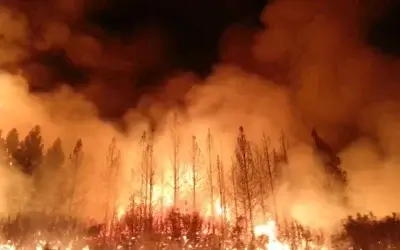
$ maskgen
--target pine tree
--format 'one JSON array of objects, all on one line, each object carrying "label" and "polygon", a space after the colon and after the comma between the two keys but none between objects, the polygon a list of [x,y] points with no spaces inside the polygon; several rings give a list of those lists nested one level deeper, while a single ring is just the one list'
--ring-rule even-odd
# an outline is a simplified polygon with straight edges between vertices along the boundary
[{"label": "pine tree", "polygon": [[254,158],[252,149],[250,143],[247,139],[245,135],[243,127],[239,127],[239,134],[237,138],[236,157],[237,165],[237,179],[236,184],[238,187],[238,193],[241,197],[244,213],[249,221],[249,225],[247,225],[247,219],[246,222],[246,228],[253,230],[253,210],[255,205],[254,201],[258,187],[257,182],[257,173],[256,169],[254,165]]},{"label": "pine tree", "polygon": [[8,163],[11,165],[15,164],[14,156],[15,158],[15,156],[20,143],[18,131],[14,128],[15,129],[10,130],[7,135],[5,139],[5,149]]},{"label": "pine tree", "polygon": [[199,175],[198,171],[199,168],[198,164],[200,155],[200,150],[195,136],[193,136],[192,139],[192,149],[191,153],[192,169],[192,200],[193,212],[197,212],[197,199],[196,195],[199,180]]},{"label": "pine tree", "polygon": [[211,134],[211,130],[209,128],[208,131],[206,141],[207,146],[208,162],[208,181],[210,194],[211,212],[211,216],[213,220],[215,218],[215,214],[214,203],[215,205],[214,198],[214,185],[213,180],[214,168],[212,150],[213,152],[213,138]]},{"label": "pine tree", "polygon": [[[63,177],[65,176],[63,171],[66,171],[62,167],[64,163],[65,159],[65,155],[63,150],[62,145],[61,139],[57,138],[53,143],[46,151],[46,154],[44,155],[43,162],[39,169],[35,172],[34,177],[36,188],[35,199],[40,201],[41,205],[45,205],[46,210],[48,207],[53,214],[56,210],[60,209],[63,204],[65,204],[66,198],[65,181]],[[43,202],[42,198],[48,202]]]},{"label": "pine tree", "polygon": [[72,180],[70,188],[69,206],[68,209],[70,213],[72,212],[72,208],[74,200],[75,200],[75,196],[77,181],[77,176],[81,166],[83,162],[84,153],[83,152],[83,144],[81,139],[79,139],[76,144],[69,158],[70,158],[71,167],[72,173]]},{"label": "pine tree", "polygon": [[44,157],[44,161],[43,161],[45,166],[55,170],[60,168],[64,163],[65,159],[65,154],[62,147],[62,143],[60,138],[57,138],[53,143],[50,148],[48,148]]},{"label": "pine tree", "polygon": [[43,156],[43,148],[44,146],[42,141],[41,130],[40,126],[35,126],[28,134],[25,138],[20,144],[16,152],[16,157],[15,157],[23,172],[27,174],[32,175],[37,168],[39,167],[42,162]]},{"label": "pine tree", "polygon": [[173,191],[174,189],[173,197],[174,209],[177,209],[178,202],[179,200],[180,178],[179,174],[180,172],[179,151],[180,147],[180,143],[179,124],[177,115],[175,112],[174,117],[172,131],[172,141],[173,153],[172,157],[173,157],[172,161],[173,179]]},{"label": "pine tree", "polygon": [[5,144],[5,138],[3,138],[3,134],[2,132],[4,131],[0,130],[0,149],[1,154],[0,154],[2,161],[2,163],[6,163],[8,158],[7,155]]},{"label": "pine tree", "polygon": [[0,130],[0,147],[3,148],[4,148],[5,144],[5,139],[3,137],[3,132],[4,131]]},{"label": "pine tree", "polygon": [[[109,236],[112,237],[114,232],[115,226],[114,224],[116,215],[115,214],[117,208],[116,205],[117,193],[117,189],[116,185],[118,177],[120,164],[121,153],[117,146],[117,142],[114,137],[109,145],[108,154],[106,158],[107,170],[107,190],[105,218],[105,223],[109,224]],[[109,212],[111,209],[111,221],[109,218]]]}]

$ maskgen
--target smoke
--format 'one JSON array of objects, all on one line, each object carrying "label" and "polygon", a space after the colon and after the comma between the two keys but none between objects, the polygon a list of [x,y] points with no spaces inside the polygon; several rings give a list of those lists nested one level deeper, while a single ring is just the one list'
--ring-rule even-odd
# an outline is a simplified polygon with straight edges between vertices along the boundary
[{"label": "smoke", "polygon": [[[335,4],[330,1],[311,1],[279,0],[271,3],[260,17],[266,28],[259,32],[242,27],[229,29],[221,42],[222,63],[216,65],[212,73],[203,81],[188,72],[169,79],[163,88],[142,98],[136,108],[127,112],[124,118],[128,130],[121,132],[114,123],[101,120],[99,109],[113,111],[138,93],[131,93],[131,79],[150,72],[154,68],[164,68],[167,57],[165,37],[156,29],[147,30],[133,37],[130,46],[108,38],[103,31],[84,32],[76,30],[72,24],[79,23],[84,6],[68,4],[67,11],[63,12],[68,1],[59,1],[53,6],[44,8],[42,12],[61,11],[58,18],[52,16],[47,19],[40,13],[18,11],[28,7],[12,8],[3,6],[0,10],[0,18],[11,25],[3,26],[1,52],[5,55],[0,63],[18,65],[35,51],[61,49],[74,66],[89,73],[88,84],[73,90],[55,81],[54,72],[40,64],[28,63],[30,71],[23,67],[23,76],[2,72],[0,90],[1,129],[6,132],[16,126],[22,138],[36,124],[40,125],[46,148],[60,135],[67,158],[66,167],[68,171],[68,156],[79,138],[83,139],[84,163],[78,174],[77,191],[81,204],[74,214],[83,217],[90,216],[100,220],[104,217],[105,190],[104,179],[107,151],[113,137],[117,138],[117,146],[122,152],[117,203],[125,206],[132,194],[138,195],[140,175],[140,136],[149,127],[155,127],[155,157],[156,183],[164,182],[166,193],[172,193],[171,182],[172,132],[178,128],[180,139],[179,162],[186,167],[190,165],[191,136],[196,135],[201,147],[205,152],[207,131],[212,130],[215,155],[219,154],[225,165],[230,166],[239,126],[244,126],[247,137],[256,144],[261,143],[262,134],[269,136],[273,147],[278,149],[282,131],[290,143],[289,163],[283,166],[284,183],[278,187],[277,199],[280,209],[287,210],[297,219],[310,226],[335,227],[347,214],[370,211],[382,216],[395,211],[398,203],[394,197],[397,189],[398,161],[398,109],[396,85],[399,62],[384,57],[364,43],[357,11],[336,11],[348,8],[358,11],[359,6]],[[348,172],[350,208],[345,208],[323,188],[327,178],[323,172],[323,165],[312,149],[310,131],[314,126],[342,158],[342,167]],[[4,183],[8,191],[21,184],[22,197],[30,197],[34,187],[31,178],[10,170],[5,165],[2,170],[8,178]],[[45,190],[58,185],[65,179],[72,179],[72,174],[67,171],[44,177]],[[32,85],[43,86],[50,85],[54,87],[52,92],[32,95],[28,90]],[[42,36],[31,41],[28,24],[40,26]],[[38,200],[37,207],[55,203],[46,192]],[[2,194],[1,212],[13,210],[3,200],[9,200],[8,194]],[[42,83],[30,80],[40,71],[44,75]],[[208,199],[207,188],[205,184],[200,190],[205,191],[199,197]],[[204,156],[202,172],[206,171]]]},{"label": "smoke", "polygon": [[[288,168],[303,183],[309,183],[308,187],[302,188],[293,207],[294,217],[311,225],[324,223],[329,226],[340,221],[346,213],[351,214],[357,212],[371,212],[379,216],[387,215],[391,211],[397,211],[394,192],[399,188],[396,182],[398,172],[397,167],[397,141],[398,107],[396,82],[399,78],[397,69],[398,61],[386,57],[378,53],[364,42],[365,33],[361,26],[365,14],[363,6],[350,6],[342,2],[335,4],[331,1],[300,1],[282,0],[275,1],[267,7],[261,19],[267,29],[255,35],[255,42],[252,48],[254,55],[260,62],[276,65],[282,70],[276,74],[285,73],[286,84],[294,112],[302,123],[305,131],[296,135],[307,135],[312,127],[316,126],[323,136],[342,156],[342,167],[348,172],[349,184],[348,192],[350,208],[345,208],[331,200],[328,194],[318,194],[321,185],[310,184],[309,178],[319,183],[323,182],[313,171],[323,168],[322,163],[315,163],[309,153],[303,151],[300,158],[290,161]],[[344,11],[346,7],[355,11],[351,13]],[[317,221],[308,221],[314,218],[322,218]],[[349,136],[349,129],[353,131],[353,136]]]}]

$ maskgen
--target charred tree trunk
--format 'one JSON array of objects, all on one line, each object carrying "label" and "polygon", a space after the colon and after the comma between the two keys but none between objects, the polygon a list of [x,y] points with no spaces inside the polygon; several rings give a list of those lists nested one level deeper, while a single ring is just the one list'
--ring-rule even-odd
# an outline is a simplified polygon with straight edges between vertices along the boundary
[{"label": "charred tree trunk", "polygon": [[73,152],[70,156],[70,160],[71,160],[73,174],[72,179],[72,183],[69,201],[69,207],[68,205],[69,214],[71,214],[73,209],[73,204],[75,197],[76,188],[77,182],[77,175],[83,161],[83,155],[84,157],[83,150],[82,141],[83,140],[79,139],[74,148]]},{"label": "charred tree trunk", "polygon": [[237,221],[239,217],[238,208],[238,198],[237,200],[238,195],[236,183],[235,165],[235,164],[232,159],[231,173],[232,177],[231,176],[232,180],[233,194],[234,202],[235,220]]},{"label": "charred tree trunk", "polygon": [[198,148],[197,145],[196,138],[194,135],[192,138],[192,187],[193,185],[192,201],[193,211],[197,211],[196,204],[196,196],[197,178],[197,157],[197,152]]},{"label": "charred tree trunk", "polygon": [[[279,224],[278,215],[278,210],[276,196],[274,181],[274,178],[271,163],[271,159],[269,151],[269,143],[268,139],[264,135],[263,139],[264,141],[263,145],[264,151],[265,162],[267,170],[268,176],[271,192],[274,209],[275,220],[277,224],[278,222]],[[276,167],[277,167],[276,163],[275,166]]]},{"label": "charred tree trunk", "polygon": [[179,149],[179,145],[178,124],[178,119],[176,114],[174,114],[173,138],[173,184],[174,196],[173,200],[174,204],[174,209],[176,209],[178,205],[179,193],[179,164],[178,159]]},{"label": "charred tree trunk", "polygon": [[[114,137],[109,147],[108,155],[106,159],[108,171],[107,172],[107,195],[105,217],[105,221],[106,225],[109,225],[108,230],[110,239],[114,236],[115,225],[116,215],[116,209],[117,189],[116,184],[117,186],[117,180],[119,172],[120,156],[120,151],[117,149],[116,140]],[[108,215],[110,208],[110,202],[111,204],[111,217],[109,220]]]},{"label": "charred tree trunk", "polygon": [[149,178],[149,192],[148,211],[148,227],[147,225],[148,230],[152,230],[153,220],[153,205],[152,200],[153,202],[154,182],[154,177],[155,171],[154,173],[153,158],[153,142],[152,137],[148,146],[148,158]]},{"label": "charred tree trunk", "polygon": [[220,160],[219,156],[217,156],[217,165],[218,177],[218,181],[220,200],[220,206],[221,212],[220,216],[221,230],[221,234],[224,238],[225,234],[225,227],[226,217],[225,190],[224,180],[223,176],[224,172],[223,165]]},{"label": "charred tree trunk", "polygon": [[208,175],[210,192],[211,208],[211,216],[214,221],[215,216],[214,205],[214,194],[213,177],[213,173],[212,154],[212,149],[213,145],[212,137],[210,129],[208,130],[207,139],[207,143],[208,163]]},{"label": "charred tree trunk", "polygon": [[[249,183],[253,183],[253,179],[254,175],[252,171],[254,171],[254,160],[251,155],[251,149],[250,145],[245,136],[243,127],[239,127],[239,131],[237,153],[239,171],[240,171],[242,191],[243,195],[242,194],[243,200],[243,206],[245,210],[246,217],[248,218],[250,225],[251,232],[253,232],[254,227],[253,224],[253,196],[251,188]],[[246,224],[247,232],[249,229],[248,224],[246,219]]]}]

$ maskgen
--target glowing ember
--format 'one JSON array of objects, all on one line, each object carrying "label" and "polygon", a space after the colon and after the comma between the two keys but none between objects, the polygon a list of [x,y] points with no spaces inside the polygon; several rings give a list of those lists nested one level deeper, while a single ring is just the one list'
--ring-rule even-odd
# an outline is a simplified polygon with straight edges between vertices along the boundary
[{"label": "glowing ember", "polygon": [[8,244],[3,244],[5,245],[0,245],[0,250],[16,250],[16,247],[14,245]]},{"label": "glowing ember", "polygon": [[254,229],[254,233],[256,237],[263,236],[267,236],[268,238],[268,243],[265,244],[266,249],[271,250],[289,250],[290,246],[288,244],[280,242],[277,238],[277,233],[276,222],[272,220],[270,220],[265,224],[256,226]]},{"label": "glowing ember", "polygon": [[116,215],[118,220],[119,220],[123,217],[126,212],[126,211],[125,207],[120,206],[117,210],[117,215]]},{"label": "glowing ember", "polygon": [[288,243],[280,241],[278,238],[278,232],[276,224],[276,222],[272,220],[270,220],[265,224],[259,225],[254,227],[254,233],[256,237],[264,236],[268,236],[268,241],[265,245],[265,250],[299,250],[310,249],[326,250],[328,249],[324,246],[319,246],[315,244],[310,243],[306,244],[303,244],[303,246],[293,249]]}]

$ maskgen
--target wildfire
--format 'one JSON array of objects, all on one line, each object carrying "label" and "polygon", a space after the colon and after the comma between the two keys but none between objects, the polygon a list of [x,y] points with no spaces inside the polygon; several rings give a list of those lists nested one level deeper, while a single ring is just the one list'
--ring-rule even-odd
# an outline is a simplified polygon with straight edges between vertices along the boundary
[{"label": "wildfire", "polygon": [[269,250],[290,250],[290,246],[288,244],[280,242],[277,237],[277,233],[276,222],[272,220],[270,220],[265,224],[256,226],[254,229],[254,233],[256,237],[262,236],[266,236],[268,237],[268,241],[265,245],[266,249]]},{"label": "wildfire", "polygon": [[262,236],[266,236],[268,237],[268,241],[265,245],[263,249],[258,249],[261,250],[299,250],[310,249],[323,250],[327,250],[328,248],[324,246],[320,246],[312,243],[305,244],[305,242],[303,242],[302,246],[295,249],[292,248],[288,243],[280,241],[278,238],[278,232],[276,222],[273,220],[269,220],[266,224],[262,224],[257,226],[255,226],[254,231],[255,236],[258,237]]},{"label": "wildfire", "polygon": [[122,206],[118,207],[116,215],[118,220],[122,220],[120,219],[125,215],[126,211],[126,208]]},{"label": "wildfire", "polygon": [[[18,247],[14,244],[8,243],[6,244],[0,244],[0,250],[16,250],[17,248]],[[46,245],[47,244],[43,241],[40,241],[35,247],[36,250],[38,250],[49,249],[45,247]],[[89,246],[85,246],[81,249],[84,250],[90,250]],[[70,246],[66,246],[65,249],[68,250],[72,249],[72,247]],[[56,249],[61,249],[59,248],[58,248]]]}]

